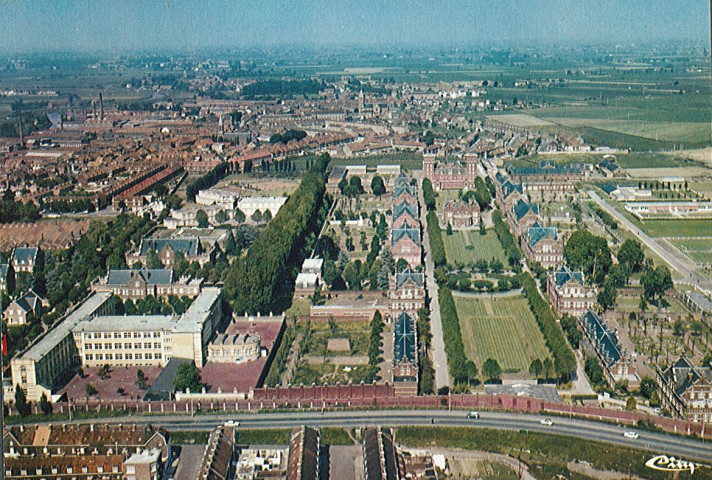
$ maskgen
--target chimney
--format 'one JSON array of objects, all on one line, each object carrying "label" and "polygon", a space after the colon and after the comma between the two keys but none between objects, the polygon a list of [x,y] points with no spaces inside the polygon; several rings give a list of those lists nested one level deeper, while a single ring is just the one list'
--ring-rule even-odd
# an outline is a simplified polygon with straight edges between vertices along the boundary
[{"label": "chimney", "polygon": [[103,99],[103,94],[99,92],[100,115],[100,121],[103,122],[104,118]]}]

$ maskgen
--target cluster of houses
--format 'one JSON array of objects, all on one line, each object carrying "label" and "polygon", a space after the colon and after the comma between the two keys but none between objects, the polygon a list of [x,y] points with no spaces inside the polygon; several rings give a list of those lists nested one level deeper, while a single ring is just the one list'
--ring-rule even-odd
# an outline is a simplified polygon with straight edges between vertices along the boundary
[{"label": "cluster of houses", "polygon": [[10,302],[5,308],[3,318],[9,326],[20,326],[30,323],[31,318],[39,318],[42,313],[42,307],[47,305],[47,301],[41,297],[31,288],[21,292],[8,292],[8,284],[14,284],[16,274],[21,273],[33,275],[41,252],[39,247],[24,246],[14,248],[10,258],[6,263],[0,259],[0,291],[9,294]]},{"label": "cluster of houses", "polygon": [[[565,263],[563,251],[565,239],[555,226],[545,226],[537,204],[528,202],[524,192],[543,188],[544,183],[549,189],[558,184],[563,190],[565,182],[573,186],[573,181],[583,174],[583,169],[576,165],[565,167],[553,167],[547,163],[537,169],[529,168],[525,169],[508,167],[509,177],[499,172],[495,175],[496,201],[503,212],[512,231],[518,236],[521,247],[529,262],[538,263],[547,270],[546,293],[557,315],[570,315],[577,319],[602,366],[607,380],[612,384],[624,380],[631,386],[638,385],[639,379],[630,356],[619,345],[616,333],[609,330],[601,318],[593,312],[597,297],[596,287],[588,284],[582,271],[572,271]],[[511,174],[524,181],[520,184],[512,179]],[[552,175],[551,182],[545,181],[548,174]],[[528,180],[529,186],[524,185]]]}]

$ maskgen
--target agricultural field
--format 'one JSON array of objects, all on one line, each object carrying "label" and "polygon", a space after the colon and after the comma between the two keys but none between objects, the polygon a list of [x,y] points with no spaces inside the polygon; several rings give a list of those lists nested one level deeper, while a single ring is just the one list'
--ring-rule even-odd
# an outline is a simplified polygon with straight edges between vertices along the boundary
[{"label": "agricultural field", "polygon": [[[666,240],[676,248],[698,264],[712,264],[712,237],[698,237],[696,238],[667,238]],[[709,231],[712,235],[712,230]]]},{"label": "agricultural field", "polygon": [[712,231],[712,219],[671,219],[667,220],[646,220],[639,223],[646,233],[653,237],[709,237]]},{"label": "agricultural field", "polygon": [[485,260],[490,261],[494,258],[506,265],[507,261],[505,254],[497,237],[493,230],[487,230],[486,235],[480,235],[479,230],[454,230],[452,235],[447,235],[444,231],[442,235],[445,246],[447,261],[451,264],[471,265],[480,260]]},{"label": "agricultural field", "polygon": [[521,295],[495,298],[467,297],[456,295],[454,298],[462,331],[462,336],[466,355],[480,367],[487,358],[493,358],[498,362],[505,374],[516,374],[516,378],[529,377],[528,370],[532,360],[538,358],[542,360],[550,355],[538,326],[525,298]]}]

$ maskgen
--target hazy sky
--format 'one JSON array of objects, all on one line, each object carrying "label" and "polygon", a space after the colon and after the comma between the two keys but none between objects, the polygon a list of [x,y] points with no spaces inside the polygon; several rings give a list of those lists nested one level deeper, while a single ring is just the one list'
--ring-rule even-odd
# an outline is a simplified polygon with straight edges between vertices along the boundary
[{"label": "hazy sky", "polygon": [[114,51],[129,49],[196,49],[218,47],[240,48],[263,45],[310,45],[337,46],[355,44],[388,46],[441,44],[519,44],[584,42],[589,43],[625,43],[661,40],[697,40],[709,42],[710,26],[710,0],[428,0],[262,0],[242,1],[186,0],[0,0],[0,49],[5,52],[93,50]]}]

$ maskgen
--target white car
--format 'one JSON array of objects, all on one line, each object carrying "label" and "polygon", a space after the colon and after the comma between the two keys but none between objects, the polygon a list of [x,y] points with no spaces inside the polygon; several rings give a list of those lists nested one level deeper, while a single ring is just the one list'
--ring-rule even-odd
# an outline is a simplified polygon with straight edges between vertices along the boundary
[{"label": "white car", "polygon": [[467,418],[470,419],[479,419],[480,417],[480,416],[479,412],[474,411],[467,413]]},{"label": "white car", "polygon": [[627,431],[623,433],[624,437],[631,439],[637,439],[639,438],[639,434],[635,432],[631,431]]},{"label": "white car", "polygon": [[553,425],[553,421],[550,419],[547,418],[545,419],[540,420],[540,424],[546,426],[551,426]]}]

